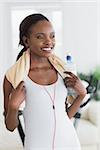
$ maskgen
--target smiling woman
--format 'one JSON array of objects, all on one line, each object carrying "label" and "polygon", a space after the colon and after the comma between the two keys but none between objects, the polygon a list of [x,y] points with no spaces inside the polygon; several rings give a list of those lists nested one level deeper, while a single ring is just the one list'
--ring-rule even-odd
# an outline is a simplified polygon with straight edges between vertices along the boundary
[{"label": "smiling woman", "polygon": [[[11,24],[12,28],[11,29],[12,35],[11,44],[12,44],[11,46],[13,50],[12,49],[12,53],[13,57],[11,61],[14,62],[16,58],[16,56],[22,47],[20,44],[18,47],[19,39],[19,25],[22,20],[27,16],[30,14],[40,12],[36,6],[31,8],[31,7],[27,6],[29,7],[20,7],[22,8],[18,7],[13,8],[15,7],[13,7],[11,13]],[[63,31],[62,24],[62,11],[55,7],[54,8],[52,7],[49,8],[48,3],[46,7],[44,6],[41,11],[45,13],[48,18],[52,21],[54,29],[56,32],[55,37],[56,35],[56,41],[57,41],[55,49],[55,53],[57,53],[57,55],[62,57],[63,54],[62,49],[62,42],[63,44],[62,35]],[[59,20],[59,24],[57,23]]]},{"label": "smiling woman", "polygon": [[[52,26],[51,23],[46,20],[47,21],[39,21],[35,27],[33,28],[31,27],[33,26],[31,26],[29,31],[30,35],[26,37],[25,36],[21,37],[23,38],[23,41],[25,45],[28,49],[29,46],[31,48],[31,52],[36,54],[37,56],[37,54],[41,56],[45,56],[45,55],[49,56],[51,52],[52,52],[55,45],[55,34]],[[46,29],[45,27],[46,25]],[[22,36],[21,34],[20,36]]]},{"label": "smiling woman", "polygon": [[[19,125],[18,118],[18,111],[21,104],[25,102],[24,114],[25,130],[25,150],[58,150],[80,150],[80,144],[75,131],[74,127],[69,119],[74,116],[82,101],[86,94],[86,90],[83,85],[81,81],[77,76],[70,72],[62,72],[67,75],[64,80],[59,74],[54,61],[54,65],[50,59],[58,58],[53,54],[55,43],[55,33],[53,27],[51,23],[44,15],[40,14],[33,14],[28,16],[21,22],[19,30],[20,30],[20,44],[23,45],[23,49],[19,55],[17,61],[7,72],[4,79],[4,101],[5,119],[5,123],[8,130],[12,131]],[[72,105],[68,109],[66,114],[65,107],[65,103],[67,96],[67,87],[71,87],[77,92],[77,96],[74,101]],[[21,79],[18,83],[16,77],[21,78]]]}]

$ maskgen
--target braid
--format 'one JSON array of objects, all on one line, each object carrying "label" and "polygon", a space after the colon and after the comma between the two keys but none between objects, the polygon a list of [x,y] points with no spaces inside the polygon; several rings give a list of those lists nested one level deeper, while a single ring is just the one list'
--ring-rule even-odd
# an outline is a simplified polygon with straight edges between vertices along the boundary
[{"label": "braid", "polygon": [[20,58],[27,49],[24,47],[19,53],[17,57],[16,61]]}]

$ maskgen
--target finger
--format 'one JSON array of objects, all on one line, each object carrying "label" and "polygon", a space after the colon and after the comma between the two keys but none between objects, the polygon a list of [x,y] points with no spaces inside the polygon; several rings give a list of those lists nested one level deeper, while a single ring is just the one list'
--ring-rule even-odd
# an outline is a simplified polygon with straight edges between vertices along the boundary
[{"label": "finger", "polygon": [[74,73],[67,71],[64,72],[64,73],[76,79],[78,79],[78,78]]},{"label": "finger", "polygon": [[67,86],[71,85],[69,86],[75,86],[75,85],[77,81],[78,80],[73,80],[73,77],[72,79],[68,79],[64,80],[65,85]]},{"label": "finger", "polygon": [[67,77],[65,78],[64,79],[64,83],[69,83],[67,82],[71,81],[71,78]]},{"label": "finger", "polygon": [[23,87],[22,87],[21,91],[25,94],[26,94],[26,90],[25,86]]},{"label": "finger", "polygon": [[21,81],[17,87],[17,88],[21,89],[25,88],[25,84],[24,81]]},{"label": "finger", "polygon": [[66,77],[64,80],[64,82],[70,82],[68,81],[76,83],[78,79],[76,78],[70,77]]},{"label": "finger", "polygon": [[66,84],[66,87],[70,87],[74,88],[75,87],[75,83],[69,82]]},{"label": "finger", "polygon": [[73,74],[75,77],[75,74],[70,71],[65,71],[64,73],[72,76]]},{"label": "finger", "polygon": [[64,80],[65,81],[73,80],[73,78],[71,77],[65,77]]}]

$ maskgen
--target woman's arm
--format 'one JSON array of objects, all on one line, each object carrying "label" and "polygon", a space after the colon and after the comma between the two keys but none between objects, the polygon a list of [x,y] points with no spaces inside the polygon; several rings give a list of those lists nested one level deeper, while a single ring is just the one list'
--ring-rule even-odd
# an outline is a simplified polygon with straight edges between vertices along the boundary
[{"label": "woman's arm", "polygon": [[73,103],[67,108],[67,112],[68,116],[70,119],[75,115],[78,110],[78,109],[80,106],[84,97],[78,96],[77,95],[76,99],[74,99]]},{"label": "woman's arm", "polygon": [[11,131],[13,131],[18,125],[18,112],[20,104],[24,101],[25,97],[25,92],[26,94],[25,89],[24,83],[23,81],[21,82],[20,83],[16,89],[13,89],[12,85],[10,83],[6,78],[5,76],[3,85],[4,97],[4,112],[5,120],[6,128]]},{"label": "woman's arm", "polygon": [[70,72],[64,72],[68,75],[64,80],[65,86],[71,88],[72,88],[76,91],[77,95],[77,96],[72,103],[68,108],[67,112],[69,117],[70,118],[71,118],[75,115],[78,110],[78,109],[80,106],[82,102],[82,101],[86,95],[87,93],[87,92],[81,81],[77,76]]}]

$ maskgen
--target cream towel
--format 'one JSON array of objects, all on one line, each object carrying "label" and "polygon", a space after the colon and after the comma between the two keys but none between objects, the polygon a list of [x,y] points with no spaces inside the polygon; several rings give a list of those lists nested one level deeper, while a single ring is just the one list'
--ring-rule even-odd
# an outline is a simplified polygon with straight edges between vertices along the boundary
[{"label": "cream towel", "polygon": [[23,79],[26,74],[27,76],[29,71],[30,65],[30,55],[28,50],[23,53],[23,54],[15,64],[9,69],[8,70],[6,73],[6,77],[8,81],[12,84],[13,88],[15,89],[18,85]]},{"label": "cream towel", "polygon": [[[18,85],[23,79],[26,74],[27,76],[29,71],[30,65],[30,54],[29,50],[28,50],[23,53],[23,54],[15,64],[9,69],[8,70],[6,73],[6,77],[8,81],[12,84],[13,88],[16,88]],[[64,74],[65,69],[64,64],[65,66],[65,62],[63,62],[60,58],[53,54],[50,54],[52,55],[48,57],[48,59],[50,62],[62,77],[63,78],[65,78],[65,72]]]},{"label": "cream towel", "polygon": [[[27,74],[28,75],[30,67],[30,53],[29,48],[28,50],[23,53],[23,54],[15,64],[9,69],[8,70],[6,73],[6,77],[8,81],[12,84],[13,88],[15,89],[18,85],[24,78]],[[53,54],[50,54],[52,55],[48,57],[48,59],[50,62],[61,76],[63,79],[67,76],[66,75],[64,72],[66,71],[65,64],[67,64],[63,61],[57,56]],[[75,93],[71,92],[73,93],[69,96],[68,95],[67,101],[68,99],[68,103],[72,103],[75,98],[77,95],[77,93],[73,92]]]}]

